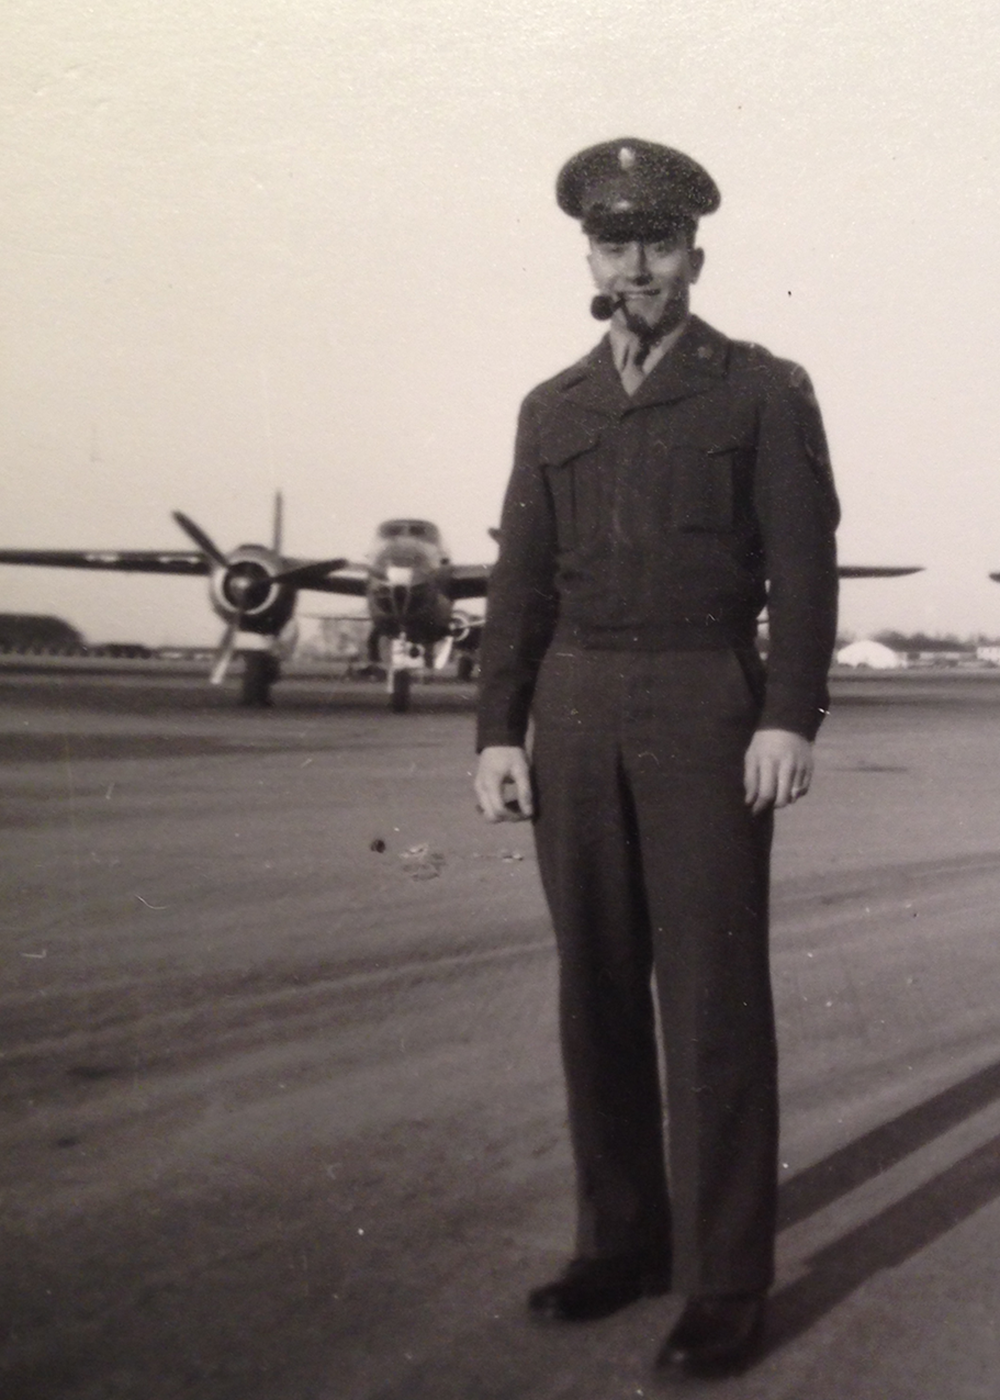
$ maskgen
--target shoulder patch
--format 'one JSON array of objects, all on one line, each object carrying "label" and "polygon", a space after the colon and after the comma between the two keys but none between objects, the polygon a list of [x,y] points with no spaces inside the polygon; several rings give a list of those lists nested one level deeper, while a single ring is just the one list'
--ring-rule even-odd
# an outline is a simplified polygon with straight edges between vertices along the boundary
[{"label": "shoulder patch", "polygon": [[744,341],[731,341],[734,366],[746,371],[772,370],[776,362],[774,355],[764,347],[756,342]]}]

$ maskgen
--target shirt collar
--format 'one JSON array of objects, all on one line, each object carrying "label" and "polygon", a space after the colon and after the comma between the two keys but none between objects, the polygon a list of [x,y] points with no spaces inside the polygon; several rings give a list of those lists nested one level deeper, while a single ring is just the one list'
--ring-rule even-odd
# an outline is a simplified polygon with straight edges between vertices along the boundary
[{"label": "shirt collar", "polygon": [[645,378],[677,342],[690,322],[688,317],[680,325],[657,341],[648,352],[640,369],[635,363],[635,357],[641,346],[640,338],[616,318],[609,325],[608,332],[614,364],[620,376],[624,376],[626,370]]}]

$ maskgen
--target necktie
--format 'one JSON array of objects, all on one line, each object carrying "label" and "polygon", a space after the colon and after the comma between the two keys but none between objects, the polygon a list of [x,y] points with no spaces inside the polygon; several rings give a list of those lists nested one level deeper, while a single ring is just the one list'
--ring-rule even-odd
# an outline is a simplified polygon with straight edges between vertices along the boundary
[{"label": "necktie", "polygon": [[637,346],[627,346],[620,374],[624,389],[630,396],[634,394],[645,378],[644,366],[649,347]]}]

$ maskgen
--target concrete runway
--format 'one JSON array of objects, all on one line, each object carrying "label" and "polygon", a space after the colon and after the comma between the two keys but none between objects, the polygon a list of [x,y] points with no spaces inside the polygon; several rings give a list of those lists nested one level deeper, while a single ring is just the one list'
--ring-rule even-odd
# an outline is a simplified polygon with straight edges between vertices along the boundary
[{"label": "concrete runway", "polygon": [[764,1359],[743,1377],[710,1385],[654,1380],[649,1363],[680,1302],[651,1299],[601,1323],[561,1329],[528,1323],[523,1294],[561,1265],[571,1237],[571,1182],[554,1022],[554,965],[528,830],[482,824],[470,800],[471,690],[458,686],[419,687],[414,714],[390,716],[378,688],[288,680],[270,712],[244,712],[191,676],[0,670],[0,818],[2,822],[0,1395],[9,1400],[602,1400],[708,1391],[733,1400],[997,1400],[1000,1368],[1000,674],[838,679],[811,798],[779,819],[773,966],[782,1046],[783,1149],[780,1269]]}]

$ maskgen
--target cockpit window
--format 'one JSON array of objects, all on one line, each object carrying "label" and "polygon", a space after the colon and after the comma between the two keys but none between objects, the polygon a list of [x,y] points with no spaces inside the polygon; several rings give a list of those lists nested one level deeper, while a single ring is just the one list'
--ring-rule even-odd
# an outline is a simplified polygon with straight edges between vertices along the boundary
[{"label": "cockpit window", "polygon": [[439,543],[439,537],[437,529],[432,523],[418,520],[396,520],[384,522],[379,528],[378,533],[380,538],[385,539],[414,538],[434,544]]}]

